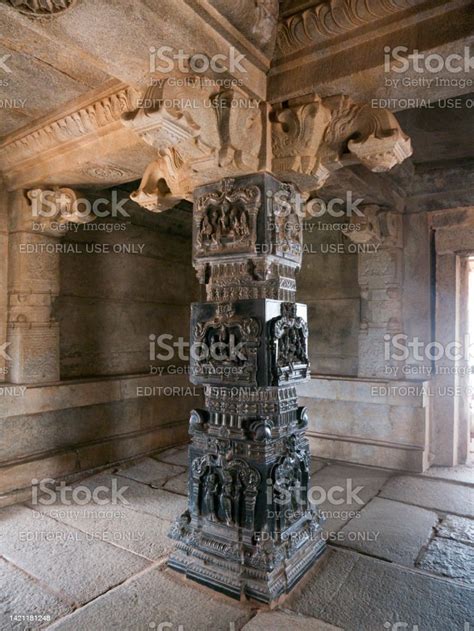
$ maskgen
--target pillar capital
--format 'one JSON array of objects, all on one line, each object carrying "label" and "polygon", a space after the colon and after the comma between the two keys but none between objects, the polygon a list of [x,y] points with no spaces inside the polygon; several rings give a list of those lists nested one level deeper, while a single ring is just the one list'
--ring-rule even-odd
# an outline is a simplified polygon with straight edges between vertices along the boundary
[{"label": "pillar capital", "polygon": [[224,177],[235,177],[259,171],[270,171],[282,181],[295,183],[302,192],[320,189],[334,171],[349,164],[360,163],[375,172],[388,171],[412,154],[410,139],[402,131],[394,115],[389,110],[373,108],[365,103],[356,103],[344,95],[322,98],[314,94],[271,106],[250,98],[239,86],[218,88],[213,84],[209,86],[203,78],[188,77],[178,82],[176,78],[164,80],[148,89],[140,108],[123,116],[124,123],[156,150],[157,159],[148,165],[138,190],[130,195],[133,200],[151,211],[160,212],[175,205],[180,199],[191,200],[194,189]]},{"label": "pillar capital", "polygon": [[344,235],[354,243],[358,244],[377,245],[383,248],[403,248],[403,227],[402,214],[396,211],[384,208],[376,204],[366,204],[360,206],[361,215],[357,214],[352,214],[349,221],[349,225],[347,229],[343,230]]},{"label": "pillar capital", "polygon": [[297,183],[302,191],[321,188],[333,172],[342,167],[358,161],[372,171],[379,172],[388,171],[411,155],[412,151],[410,139],[401,129],[395,117],[389,110],[371,107],[368,103],[357,103],[345,95],[337,95],[324,98],[313,94],[273,106],[271,115],[272,127],[272,148],[273,154],[272,171],[279,176]]}]

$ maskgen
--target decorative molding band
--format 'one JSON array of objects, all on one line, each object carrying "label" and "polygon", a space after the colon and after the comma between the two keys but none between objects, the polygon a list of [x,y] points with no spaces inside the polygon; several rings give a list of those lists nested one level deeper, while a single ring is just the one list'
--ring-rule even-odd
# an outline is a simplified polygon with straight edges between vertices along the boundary
[{"label": "decorative molding band", "polygon": [[411,8],[423,3],[424,0],[322,0],[312,7],[286,18],[279,24],[277,36],[276,56],[279,57],[290,54],[309,46],[321,43],[392,15]]},{"label": "decorative molding band", "polygon": [[20,12],[28,16],[36,18],[47,17],[52,17],[65,11],[71,8],[76,4],[77,0],[9,0],[11,5]]},{"label": "decorative molding band", "polygon": [[22,136],[15,135],[13,139],[8,139],[0,146],[1,152],[0,165],[2,169],[12,168],[21,162],[69,141],[82,137],[116,121],[120,121],[123,114],[136,109],[139,93],[131,87],[122,87],[71,113],[60,117],[33,131],[27,132]]}]

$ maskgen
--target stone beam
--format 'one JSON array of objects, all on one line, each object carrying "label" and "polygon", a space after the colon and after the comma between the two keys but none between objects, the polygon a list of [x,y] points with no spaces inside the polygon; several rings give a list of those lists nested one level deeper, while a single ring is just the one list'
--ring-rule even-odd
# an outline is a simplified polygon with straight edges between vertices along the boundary
[{"label": "stone beam", "polygon": [[473,86],[472,72],[460,61],[461,72],[452,73],[446,65],[433,72],[418,73],[411,63],[403,74],[387,70],[387,66],[398,64],[386,51],[402,47],[407,49],[398,54],[404,57],[416,50],[425,55],[435,53],[445,60],[452,53],[464,58],[473,44],[474,16],[470,2],[466,0],[452,0],[444,3],[395,0],[352,0],[343,3],[338,0],[323,0],[308,7],[306,2],[301,10],[282,17],[280,22],[276,53],[269,76],[268,98],[270,102],[284,101],[314,91],[324,97],[349,90],[352,98],[363,101],[376,101],[379,107],[387,107],[393,111],[418,107],[415,100],[431,102],[472,92]]},{"label": "stone beam", "polygon": [[[58,82],[67,83],[67,92],[83,96],[90,88],[97,87],[107,78],[118,80],[128,85],[143,87],[156,66],[162,66],[156,52],[160,47],[169,46],[168,57],[182,50],[185,57],[204,52],[208,58],[218,55],[227,60],[225,77],[244,79],[245,89],[258,98],[266,98],[266,74],[270,59],[259,49],[261,38],[252,41],[246,37],[245,29],[240,31],[232,23],[228,10],[221,6],[213,6],[203,0],[187,0],[179,3],[179,20],[175,0],[161,0],[158,8],[154,0],[136,0],[130,12],[130,3],[125,0],[112,0],[104,3],[91,0],[40,3],[15,1],[0,3],[0,37],[11,57],[10,61],[20,64],[16,69],[26,79],[18,84],[14,97],[27,99],[27,104],[34,104],[36,118],[39,112],[45,114],[44,106],[28,92],[31,82],[31,63],[43,76],[48,66],[52,72],[46,74]],[[259,31],[266,31],[267,18],[260,5],[252,0],[240,0],[241,7]],[[23,63],[25,54],[17,49],[15,33],[20,41],[44,40],[45,46],[36,48],[29,43],[25,52],[30,65]],[[241,62],[238,66],[230,62],[230,50],[232,46]],[[35,15],[43,17],[47,6],[66,9],[48,11],[49,19],[34,19]],[[46,95],[51,86],[40,83],[34,88]],[[104,28],[119,35],[114,37],[104,37]],[[8,87],[0,92],[0,96],[11,97]],[[82,74],[76,68],[82,66]],[[270,33],[270,41],[275,35]],[[215,76],[225,76],[219,72]],[[66,77],[74,80],[67,82]]]}]

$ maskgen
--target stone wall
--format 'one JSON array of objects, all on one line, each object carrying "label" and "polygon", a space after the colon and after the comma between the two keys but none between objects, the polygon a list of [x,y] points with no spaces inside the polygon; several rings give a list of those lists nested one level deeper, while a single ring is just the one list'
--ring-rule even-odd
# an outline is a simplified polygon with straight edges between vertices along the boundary
[{"label": "stone wall", "polygon": [[[102,222],[102,226],[124,226],[126,230],[107,232],[89,230],[98,226],[95,222],[68,233],[64,240],[64,244],[71,244],[79,253],[63,253],[61,259],[61,292],[56,304],[55,315],[60,324],[60,346],[61,378],[148,373],[151,363],[159,365],[149,359],[149,336],[164,334],[189,338],[189,303],[198,297],[198,286],[191,265],[191,240],[187,235],[170,234],[158,226],[154,229],[133,223]],[[176,358],[181,365],[186,364],[182,359]]]},{"label": "stone wall", "polygon": [[[48,273],[60,290],[52,293],[51,324],[59,329],[59,380],[29,377],[10,381],[10,373],[0,387],[0,503],[6,504],[28,496],[32,480],[45,478],[70,479],[99,468],[187,441],[189,410],[202,404],[202,390],[190,386],[187,375],[182,372],[188,361],[175,355],[167,361],[155,359],[150,355],[150,335],[168,334],[173,342],[181,337],[189,341],[189,303],[198,298],[198,286],[191,264],[191,215],[184,209],[175,209],[162,218],[132,207],[126,221],[107,219],[70,227],[68,233],[54,234],[49,240],[61,248],[60,254],[43,253],[36,263],[42,279]],[[28,327],[27,318],[36,314],[33,308],[24,309],[21,297],[26,290],[24,269],[28,269],[27,282],[36,282],[32,267],[36,254],[23,251],[20,246],[25,232],[16,230],[17,247],[11,243],[10,256],[15,265],[8,281],[11,293],[9,319]],[[10,197],[10,211],[32,217],[22,194]],[[18,369],[11,376],[22,375],[22,359],[17,359],[15,346],[11,345],[12,362]],[[7,303],[7,285],[0,276],[1,303]],[[45,294],[42,286],[32,284],[39,297]],[[1,272],[6,279],[7,269],[5,265]],[[40,305],[44,299],[34,299]]]},{"label": "stone wall", "polygon": [[187,438],[189,410],[201,404],[201,391],[190,387],[186,377],[148,376],[64,382],[58,384],[31,386],[4,384],[0,386],[0,434],[3,438],[0,444],[0,506],[31,497],[29,489],[33,480],[45,478],[66,479],[165,447],[185,442]]},{"label": "stone wall", "polygon": [[353,378],[313,377],[311,381],[298,387],[299,402],[308,408],[309,423],[307,432],[313,456],[391,469],[422,472],[428,467],[429,459],[430,408],[431,394],[428,382],[385,381]]},{"label": "stone wall", "polygon": [[360,292],[357,277],[357,254],[350,254],[347,250],[347,241],[339,230],[323,229],[343,221],[325,216],[320,219],[314,218],[304,222],[304,251],[302,268],[298,276],[297,300],[308,304],[309,342],[309,351],[312,374],[345,375],[357,375],[358,357],[358,341],[360,314]]}]

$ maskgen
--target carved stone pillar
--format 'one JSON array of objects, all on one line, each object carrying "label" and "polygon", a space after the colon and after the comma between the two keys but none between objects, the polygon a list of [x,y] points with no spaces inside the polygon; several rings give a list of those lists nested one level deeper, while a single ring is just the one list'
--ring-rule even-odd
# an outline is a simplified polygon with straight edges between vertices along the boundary
[{"label": "carved stone pillar", "polygon": [[351,223],[353,228],[345,233],[348,238],[355,243],[371,246],[358,254],[358,277],[361,299],[361,312],[358,355],[359,363],[358,375],[364,377],[400,378],[400,362],[393,359],[391,355],[392,346],[390,342],[393,335],[402,332],[403,239],[402,228],[402,217],[399,213],[382,209],[378,206],[371,204],[361,208],[365,216],[351,216]]},{"label": "carved stone pillar", "polygon": [[309,447],[304,432],[307,422],[306,409],[298,407],[295,385],[309,378],[307,343],[306,305],[295,303],[295,274],[301,264],[302,248],[301,218],[296,211],[298,196],[294,185],[282,183],[269,174],[260,173],[222,180],[196,189],[194,196],[194,222],[193,241],[194,263],[201,283],[206,285],[208,302],[192,304],[191,333],[192,347],[191,382],[204,385],[206,409],[191,412],[190,431],[193,440],[189,450],[189,508],[177,521],[169,535],[178,543],[168,562],[170,566],[194,580],[237,598],[244,596],[270,603],[289,591],[325,549],[317,514],[308,501],[309,475]]},{"label": "carved stone pillar", "polygon": [[0,367],[0,382],[5,380],[9,370],[8,353],[7,326],[8,286],[8,211],[7,194],[2,180],[0,177],[0,257],[2,261],[0,268]]},{"label": "carved stone pillar", "polygon": [[26,193],[19,191],[12,194],[10,200],[8,264],[8,318],[7,333],[8,343],[7,352],[10,357],[8,379],[13,383],[38,383],[56,381],[60,379],[59,362],[59,325],[54,316],[54,302],[59,293],[60,281],[60,239],[66,233],[58,227],[70,221],[85,222],[74,213],[75,193],[70,189],[45,190],[35,189]]}]

